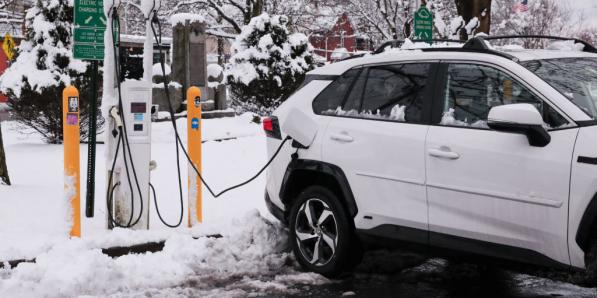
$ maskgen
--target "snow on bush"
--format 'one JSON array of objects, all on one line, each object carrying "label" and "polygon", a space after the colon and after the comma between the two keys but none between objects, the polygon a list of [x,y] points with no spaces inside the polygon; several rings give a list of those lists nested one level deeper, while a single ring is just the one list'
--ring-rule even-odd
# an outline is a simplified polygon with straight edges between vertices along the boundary
[{"label": "snow on bush", "polygon": [[[34,129],[43,135],[46,141],[50,143],[59,143],[62,139],[62,110],[62,91],[64,87],[71,84],[79,88],[81,94],[87,94],[90,83],[90,76],[86,74],[88,67],[87,63],[73,58],[72,49],[72,38],[73,4],[72,0],[39,0],[32,8],[27,11],[25,24],[26,30],[25,38],[18,47],[16,59],[0,78],[0,90],[9,97],[9,103],[14,113],[16,120]],[[82,124],[87,121],[87,112],[84,95],[81,104]],[[86,130],[83,125],[82,138],[86,138]]]},{"label": "snow on bush", "polygon": [[259,107],[271,108],[277,106],[291,95],[298,87],[303,82],[306,72],[314,68],[312,52],[312,48],[304,34],[289,34],[287,16],[271,15],[265,13],[252,19],[249,24],[243,27],[242,31],[233,44],[233,50],[234,54],[231,58],[231,62],[226,66],[225,76],[233,94],[240,102]]}]

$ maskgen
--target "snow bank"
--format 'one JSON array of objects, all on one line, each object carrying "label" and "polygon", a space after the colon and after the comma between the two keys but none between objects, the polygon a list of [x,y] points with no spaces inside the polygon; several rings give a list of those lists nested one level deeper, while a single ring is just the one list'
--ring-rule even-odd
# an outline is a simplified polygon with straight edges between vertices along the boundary
[{"label": "snow bank", "polygon": [[191,285],[195,296],[257,295],[272,291],[284,293],[297,284],[321,284],[327,282],[325,278],[312,274],[296,272],[295,268],[287,265],[292,263],[290,255],[284,251],[287,238],[285,231],[279,226],[262,218],[256,210],[230,223],[232,229],[220,239],[202,238],[195,240],[188,235],[173,235],[166,242],[162,252],[125,256],[114,260],[104,255],[97,249],[89,249],[83,240],[72,240],[57,246],[48,252],[39,256],[36,264],[21,264],[16,269],[0,271],[0,297],[73,297],[83,295],[137,295],[151,291],[157,295],[162,289],[169,293],[176,288]]}]

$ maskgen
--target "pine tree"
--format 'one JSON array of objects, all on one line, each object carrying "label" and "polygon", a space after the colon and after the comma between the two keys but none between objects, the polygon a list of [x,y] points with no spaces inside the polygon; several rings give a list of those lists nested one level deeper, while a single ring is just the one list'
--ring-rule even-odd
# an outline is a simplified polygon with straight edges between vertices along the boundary
[{"label": "pine tree", "polygon": [[265,13],[252,19],[248,25],[243,27],[242,32],[237,38],[233,46],[234,54],[226,70],[227,83],[231,86],[231,90],[235,97],[245,103],[255,103],[259,106],[268,109],[275,107],[288,98],[303,82],[306,72],[314,68],[312,49],[305,35],[301,34],[289,34],[288,26],[288,18],[284,16],[271,16]]},{"label": "pine tree", "polygon": [[73,59],[72,46],[73,0],[37,0],[36,4],[27,12],[25,24],[26,29],[25,38],[17,48],[17,57],[0,79],[0,90],[9,97],[8,102],[18,122],[35,130],[41,134],[47,143],[60,143],[62,139],[62,92],[65,86],[72,84],[78,88],[81,94],[81,110],[82,128],[81,137],[86,138],[87,107],[86,100],[90,84],[90,68],[86,62]]}]

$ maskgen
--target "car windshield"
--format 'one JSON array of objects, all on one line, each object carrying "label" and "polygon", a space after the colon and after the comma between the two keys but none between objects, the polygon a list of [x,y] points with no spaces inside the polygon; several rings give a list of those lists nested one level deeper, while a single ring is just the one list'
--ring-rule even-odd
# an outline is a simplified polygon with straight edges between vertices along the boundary
[{"label": "car windshield", "polygon": [[522,63],[526,68],[532,71],[572,101],[594,119],[597,119],[597,58],[563,58],[559,59],[539,60],[529,61]]}]

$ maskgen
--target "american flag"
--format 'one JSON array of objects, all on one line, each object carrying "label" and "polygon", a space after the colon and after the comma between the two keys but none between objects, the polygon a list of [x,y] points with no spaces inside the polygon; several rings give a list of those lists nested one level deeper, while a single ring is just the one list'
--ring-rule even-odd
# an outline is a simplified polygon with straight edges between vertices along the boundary
[{"label": "american flag", "polygon": [[522,0],[522,2],[520,3],[515,4],[513,9],[515,13],[524,12],[528,11],[529,9],[528,4],[528,0]]}]

